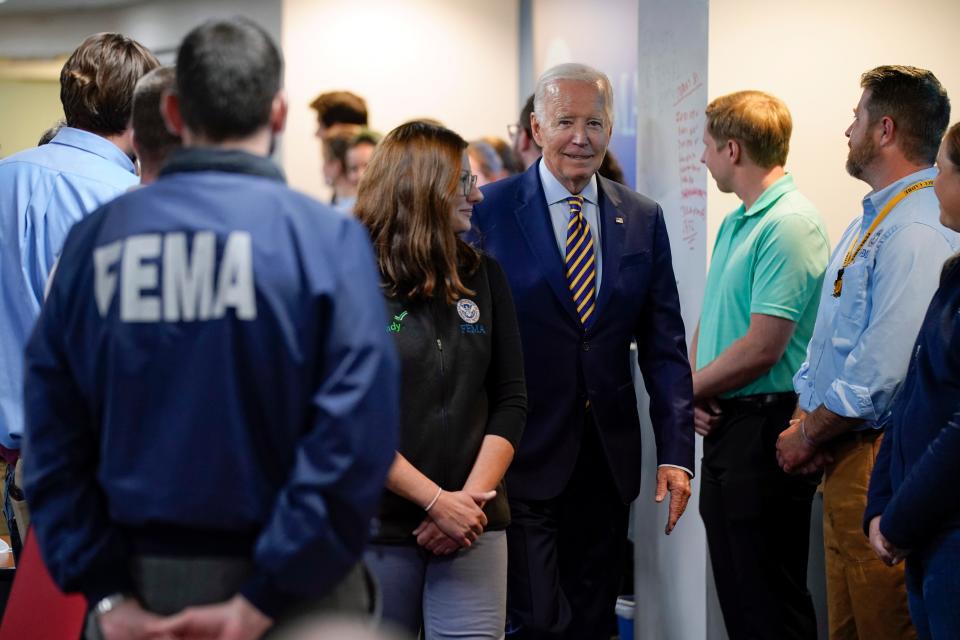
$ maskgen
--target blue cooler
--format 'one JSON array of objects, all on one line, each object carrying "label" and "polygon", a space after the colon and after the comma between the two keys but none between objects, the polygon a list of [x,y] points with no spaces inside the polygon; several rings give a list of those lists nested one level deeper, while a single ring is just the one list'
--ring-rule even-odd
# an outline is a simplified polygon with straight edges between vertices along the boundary
[{"label": "blue cooler", "polygon": [[634,640],[634,625],[635,601],[633,595],[627,595],[618,597],[615,609],[618,623],[619,637],[620,640]]}]

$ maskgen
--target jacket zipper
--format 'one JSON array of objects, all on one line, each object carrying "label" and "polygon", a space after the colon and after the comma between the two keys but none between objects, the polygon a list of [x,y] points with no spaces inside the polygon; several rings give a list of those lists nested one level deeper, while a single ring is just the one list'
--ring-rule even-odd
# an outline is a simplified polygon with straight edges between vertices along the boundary
[{"label": "jacket zipper", "polygon": [[[449,432],[446,403],[445,374],[443,347],[441,339],[438,335],[436,341],[439,354],[440,370],[440,391],[441,395],[440,399],[441,419],[443,432],[441,435],[441,447],[444,459],[446,458],[447,450],[447,441]],[[442,480],[441,486],[449,486],[447,475],[447,470],[448,466],[444,465],[440,471]]]}]

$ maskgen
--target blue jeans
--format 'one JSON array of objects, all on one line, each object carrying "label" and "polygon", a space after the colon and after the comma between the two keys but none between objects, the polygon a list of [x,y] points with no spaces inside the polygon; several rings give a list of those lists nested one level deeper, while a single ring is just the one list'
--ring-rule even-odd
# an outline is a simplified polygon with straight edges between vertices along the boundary
[{"label": "blue jeans", "polygon": [[960,565],[960,529],[952,529],[937,535],[929,544],[909,555],[906,562],[906,581],[910,613],[920,640],[952,640],[960,638]]}]

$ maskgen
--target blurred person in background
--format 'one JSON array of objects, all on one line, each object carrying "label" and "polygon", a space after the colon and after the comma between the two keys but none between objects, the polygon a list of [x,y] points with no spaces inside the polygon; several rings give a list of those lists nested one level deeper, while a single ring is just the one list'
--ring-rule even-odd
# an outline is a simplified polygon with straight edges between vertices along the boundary
[{"label": "blurred person in background", "polygon": [[338,124],[333,126],[326,132],[326,136],[322,141],[323,162],[322,169],[325,183],[332,191],[329,204],[339,211],[350,213],[356,200],[357,186],[348,176],[347,167],[347,152],[351,142],[363,129],[358,125],[352,124]]},{"label": "blurred person in background", "polygon": [[175,67],[166,66],[155,69],[143,77],[137,84],[134,94],[132,112],[133,144],[140,170],[140,179],[142,186],[156,181],[162,167],[171,153],[182,145],[180,137],[170,132],[167,128],[161,113],[161,99],[164,93],[175,90]]},{"label": "blurred person in background", "polygon": [[365,100],[359,96],[348,91],[333,91],[319,94],[311,103],[310,107],[315,110],[317,119],[316,137],[322,141],[326,139],[334,126],[344,124],[359,127],[366,127],[368,123],[368,112]]},{"label": "blurred person in background", "polygon": [[374,131],[365,129],[355,135],[349,142],[345,156],[345,168],[347,180],[351,183],[354,189],[358,188],[360,181],[364,175],[375,150],[381,139],[381,135]]},{"label": "blurred person in background", "polygon": [[520,112],[517,123],[508,125],[507,129],[514,150],[519,159],[524,171],[533,164],[542,156],[542,149],[533,136],[531,121],[531,117],[534,111],[534,94],[528,98]]},{"label": "blurred person in background", "polygon": [[504,170],[509,175],[514,175],[523,171],[526,167],[523,166],[519,157],[514,150],[509,142],[499,137],[493,136],[484,136],[481,140],[492,146],[500,157]]},{"label": "blurred person in background", "polygon": [[52,141],[52,140],[67,123],[63,120],[59,120],[52,126],[43,132],[36,145],[41,146],[47,144]]},{"label": "blurred person in background", "polygon": [[621,166],[613,153],[608,149],[597,172],[601,176],[620,184],[627,185],[626,179]]},{"label": "blurred person in background", "polygon": [[494,148],[484,140],[476,140],[469,143],[467,151],[472,173],[478,176],[478,186],[484,186],[508,176],[510,174],[504,170],[502,161]]}]

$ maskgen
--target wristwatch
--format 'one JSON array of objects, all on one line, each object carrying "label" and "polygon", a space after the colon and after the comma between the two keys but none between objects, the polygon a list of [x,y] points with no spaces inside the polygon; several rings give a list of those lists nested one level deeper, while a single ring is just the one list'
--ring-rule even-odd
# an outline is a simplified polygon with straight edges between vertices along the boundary
[{"label": "wristwatch", "polygon": [[107,596],[98,601],[93,608],[94,613],[99,617],[111,611],[128,599],[128,595],[121,593],[115,593]]}]

